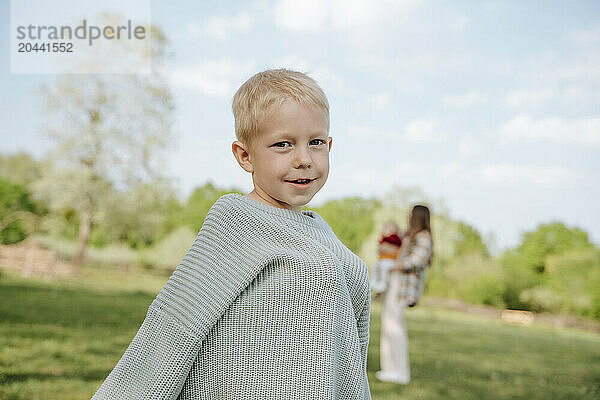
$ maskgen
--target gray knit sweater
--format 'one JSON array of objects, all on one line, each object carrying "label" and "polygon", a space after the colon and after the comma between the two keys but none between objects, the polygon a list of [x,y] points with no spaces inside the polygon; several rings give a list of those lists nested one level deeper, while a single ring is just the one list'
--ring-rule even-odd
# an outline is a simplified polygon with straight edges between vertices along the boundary
[{"label": "gray knit sweater", "polygon": [[139,330],[115,367],[93,396],[93,400],[146,399],[278,399],[371,399],[366,371],[367,353],[369,340],[370,290],[366,264],[339,241],[327,223],[316,212],[304,210],[300,213],[267,205],[238,194],[228,194],[219,198],[211,208],[193,244],[150,306]]}]

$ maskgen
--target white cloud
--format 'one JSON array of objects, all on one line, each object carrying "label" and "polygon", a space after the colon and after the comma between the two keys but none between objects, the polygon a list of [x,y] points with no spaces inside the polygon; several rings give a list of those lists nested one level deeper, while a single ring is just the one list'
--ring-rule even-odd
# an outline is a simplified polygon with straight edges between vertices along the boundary
[{"label": "white cloud", "polygon": [[588,59],[579,62],[563,68],[559,69],[559,77],[564,79],[573,80],[579,80],[584,83],[589,82],[593,82],[600,77],[600,69],[598,66],[600,61],[600,57],[592,55],[589,55]]},{"label": "white cloud", "polygon": [[485,151],[485,147],[482,143],[471,137],[462,137],[459,142],[458,148],[459,154],[463,156],[467,156],[480,155]]},{"label": "white cloud", "polygon": [[347,94],[353,91],[351,87],[347,84],[343,77],[343,75],[331,68],[324,65],[319,65],[311,71],[309,70],[310,75],[321,85],[324,90],[326,94],[331,92],[332,89],[339,91],[341,93]]},{"label": "white cloud", "polygon": [[309,59],[306,57],[300,57],[297,55],[287,55],[283,57],[276,59],[274,63],[270,66],[273,68],[287,68],[306,73],[317,81],[324,90],[327,96],[333,88],[334,89],[343,93],[349,93],[351,90],[350,86],[346,84],[340,73],[321,63],[316,65]]},{"label": "white cloud", "polygon": [[390,159],[375,166],[370,163],[361,163],[360,157],[357,162],[351,163],[346,156],[344,159],[332,164],[328,181],[319,199],[319,203],[326,198],[339,198],[350,195],[373,196],[384,196],[393,185],[406,186],[418,186],[427,172],[427,165],[409,160]]},{"label": "white cloud", "polygon": [[417,143],[430,143],[438,141],[440,137],[435,135],[438,133],[436,132],[439,125],[438,121],[431,119],[428,120],[424,119],[418,119],[408,123],[404,131],[404,137],[406,141]]},{"label": "white cloud", "polygon": [[577,30],[569,33],[569,37],[573,43],[578,44],[585,45],[596,44],[600,42],[600,26],[598,26],[585,30]]},{"label": "white cloud", "polygon": [[482,182],[490,184],[523,184],[540,186],[545,187],[563,187],[571,185],[579,181],[581,177],[579,173],[568,168],[558,165],[543,166],[522,164],[505,163],[485,164],[479,166],[473,165],[467,165],[460,162],[455,161],[443,164],[437,169],[437,174],[441,179],[465,182]]},{"label": "white cloud", "polygon": [[373,127],[369,126],[361,125],[349,125],[347,133],[348,133],[348,138],[361,140],[364,139],[368,139],[379,138],[381,134],[381,131],[379,131]]},{"label": "white cloud", "polygon": [[600,83],[592,84],[589,81],[587,85],[583,84],[565,85],[562,89],[560,96],[561,101],[567,104],[572,104],[579,108],[583,104],[600,104]]},{"label": "white cloud", "polygon": [[501,143],[510,144],[517,144],[527,142],[546,142],[564,144],[591,145],[596,146],[600,146],[600,117],[597,116],[577,119],[568,120],[556,117],[552,117],[539,120],[535,120],[525,114],[521,114],[508,121],[500,127],[495,134]]},{"label": "white cloud", "polygon": [[481,177],[485,182],[497,184],[513,184],[518,183],[533,184],[545,186],[560,186],[566,183],[571,183],[579,179],[579,174],[569,169],[562,166],[545,166],[519,165],[507,163],[501,163],[499,164],[490,164],[482,166],[480,171]]},{"label": "white cloud", "polygon": [[298,1],[288,0],[282,0],[275,7],[275,21],[277,25],[292,31],[315,32],[322,30],[327,23],[329,18],[326,2],[315,0]]},{"label": "white cloud", "polygon": [[525,89],[513,90],[506,95],[506,104],[510,107],[518,109],[536,107],[541,107],[548,103],[554,97],[554,90],[551,88],[537,88],[533,89]]},{"label": "white cloud", "polygon": [[447,95],[443,97],[443,104],[447,106],[457,107],[462,108],[469,107],[475,105],[480,105],[488,103],[488,95],[474,90],[472,90],[464,94],[458,95]]},{"label": "white cloud", "polygon": [[[580,109],[584,106],[598,103],[600,99],[600,69],[592,62],[584,61],[566,66],[559,67],[540,72],[536,79],[542,86],[538,86],[527,88],[516,89],[508,91],[503,100],[507,107],[523,111],[527,110],[536,111],[543,110],[545,106],[549,105],[566,109]],[[597,59],[600,64],[600,58]]]},{"label": "white cloud", "polygon": [[252,27],[252,20],[248,14],[240,14],[235,16],[215,16],[210,18],[205,24],[206,31],[214,37],[223,40],[232,32],[241,32],[246,31]]},{"label": "white cloud", "polygon": [[349,180],[353,182],[367,182],[371,185],[374,185],[386,187],[391,186],[391,183],[403,177],[408,177],[422,174],[423,170],[423,166],[409,160],[405,161],[396,161],[383,169],[369,168],[360,168],[353,171]]},{"label": "white cloud", "polygon": [[302,72],[310,72],[311,68],[306,57],[300,57],[297,55],[287,55],[282,58],[277,59],[274,64],[273,68],[286,68],[296,70]]},{"label": "white cloud", "polygon": [[236,89],[255,69],[255,61],[251,60],[243,62],[237,62],[230,59],[220,59],[218,60],[208,60],[196,65],[178,68],[174,69],[170,75],[170,81],[174,86],[196,90],[206,95],[223,98],[232,97]]},{"label": "white cloud", "polygon": [[187,32],[193,37],[200,37],[206,34],[219,40],[226,40],[230,34],[243,32],[248,30],[253,26],[253,21],[249,14],[241,13],[240,14],[231,16],[213,16],[201,24],[195,22],[191,22],[186,25]]},{"label": "white cloud", "polygon": [[417,0],[376,0],[368,2],[361,0],[332,0],[328,1],[314,0],[297,1],[293,0],[280,0],[275,7],[275,21],[277,25],[285,29],[299,32],[314,33],[329,29],[342,30],[375,25],[384,20],[389,20],[400,14],[405,13],[415,7],[421,1]]},{"label": "white cloud", "polygon": [[363,140],[375,140],[378,142],[382,142],[387,141],[397,143],[401,135],[400,135],[398,131],[390,130],[379,128],[373,126],[356,124],[349,124],[347,128],[347,135],[348,139],[352,139],[360,141]]},{"label": "white cloud", "polygon": [[371,105],[374,108],[378,110],[382,110],[383,109],[391,103],[391,95],[388,93],[383,93],[383,92],[377,94],[373,96],[369,96],[367,100]]},{"label": "white cloud", "polygon": [[450,179],[454,181],[459,180],[471,180],[473,177],[474,170],[467,168],[459,162],[453,161],[454,162],[445,163],[441,165],[437,169],[437,173],[439,177],[445,180]]}]

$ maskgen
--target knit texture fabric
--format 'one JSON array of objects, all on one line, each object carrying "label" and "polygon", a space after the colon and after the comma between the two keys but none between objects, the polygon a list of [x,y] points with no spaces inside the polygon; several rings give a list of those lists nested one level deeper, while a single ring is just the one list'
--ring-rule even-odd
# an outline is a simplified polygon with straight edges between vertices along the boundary
[{"label": "knit texture fabric", "polygon": [[226,399],[372,399],[366,372],[371,297],[366,264],[339,241],[329,226],[316,212],[305,210],[300,213],[267,205],[234,193],[221,196],[210,209],[202,227],[191,247],[150,306],[139,330],[121,358],[94,395],[92,400],[147,399],[179,399],[183,400]]}]

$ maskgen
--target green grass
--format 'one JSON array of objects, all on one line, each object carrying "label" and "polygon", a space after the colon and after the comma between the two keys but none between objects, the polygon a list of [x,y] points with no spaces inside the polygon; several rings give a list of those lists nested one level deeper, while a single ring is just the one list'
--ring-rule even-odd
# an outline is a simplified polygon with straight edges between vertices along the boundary
[{"label": "green grass", "polygon": [[[125,274],[116,270],[85,268],[78,279],[64,279],[48,282],[21,279],[12,273],[5,273],[0,280],[0,400],[56,399],[89,399],[113,367],[137,331],[151,302],[168,277],[146,273]],[[368,372],[373,399],[576,399],[600,399],[600,335],[589,332],[538,325],[527,327],[504,326],[500,321],[443,310],[422,307],[406,311],[409,331],[412,382],[408,387],[380,382],[374,377],[379,365],[380,303],[372,303],[372,312]]]},{"label": "green grass", "polygon": [[372,306],[371,339],[369,352],[368,369],[373,399],[392,399],[401,394],[401,398],[412,399],[581,399],[600,398],[600,335],[581,331],[564,329],[558,330],[545,326],[518,327],[506,326],[500,321],[443,310],[420,308],[407,311],[412,382],[405,387],[377,382],[373,372],[379,368],[379,354],[380,304],[375,302]]}]

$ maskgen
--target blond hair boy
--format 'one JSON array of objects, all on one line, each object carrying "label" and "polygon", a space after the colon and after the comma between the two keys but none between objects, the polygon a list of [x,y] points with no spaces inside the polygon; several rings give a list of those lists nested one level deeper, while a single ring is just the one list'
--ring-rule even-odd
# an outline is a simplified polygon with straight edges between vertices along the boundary
[{"label": "blond hair boy", "polygon": [[254,189],[247,195],[232,193],[220,197],[211,208],[192,246],[149,308],[145,320],[123,356],[95,394],[94,399],[371,399],[366,370],[369,338],[370,290],[366,264],[339,241],[329,226],[316,212],[302,209],[325,184],[329,171],[329,156],[332,140],[329,134],[329,104],[318,83],[304,73],[279,68],[258,73],[245,82],[235,94],[232,105],[237,139],[232,145],[232,151],[241,168],[252,174]]}]

